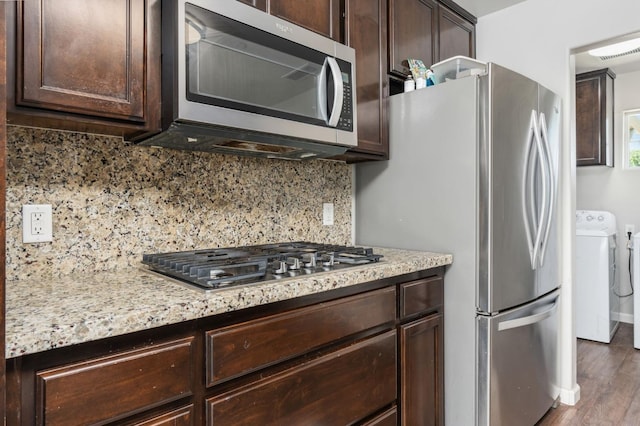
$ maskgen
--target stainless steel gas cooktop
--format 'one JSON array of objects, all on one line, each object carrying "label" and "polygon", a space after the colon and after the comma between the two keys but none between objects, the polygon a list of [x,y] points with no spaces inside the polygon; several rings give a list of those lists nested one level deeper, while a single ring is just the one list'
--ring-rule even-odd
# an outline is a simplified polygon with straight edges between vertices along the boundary
[{"label": "stainless steel gas cooktop", "polygon": [[384,256],[374,253],[372,248],[322,244],[306,242],[288,242],[283,243],[227,248],[222,248],[153,254],[144,254],[142,263],[147,265],[148,269],[156,272],[205,289],[220,289],[235,286],[254,284],[291,277],[302,276],[320,272],[337,270],[377,262]]}]

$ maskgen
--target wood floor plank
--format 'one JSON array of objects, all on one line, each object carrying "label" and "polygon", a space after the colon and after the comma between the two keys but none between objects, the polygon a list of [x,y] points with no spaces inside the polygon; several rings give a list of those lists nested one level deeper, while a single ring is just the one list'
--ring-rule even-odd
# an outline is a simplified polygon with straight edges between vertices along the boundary
[{"label": "wood floor plank", "polygon": [[555,409],[550,409],[537,426],[572,426],[576,425],[619,426],[640,426],[640,399],[636,396],[640,394],[640,351],[633,348],[633,326],[629,324],[620,324],[619,330],[610,344],[594,342],[579,339],[577,347],[577,379],[582,391],[580,401],[574,406],[561,405]]}]

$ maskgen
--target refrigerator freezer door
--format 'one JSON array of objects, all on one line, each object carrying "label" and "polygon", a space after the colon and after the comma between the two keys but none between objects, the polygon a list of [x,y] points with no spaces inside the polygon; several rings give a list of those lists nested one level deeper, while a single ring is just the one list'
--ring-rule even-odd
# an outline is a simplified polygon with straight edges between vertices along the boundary
[{"label": "refrigerator freezer door", "polygon": [[522,183],[530,164],[528,152],[532,112],[538,110],[538,83],[514,72],[493,64],[489,64],[489,74],[480,80],[480,121],[478,193],[479,197],[478,256],[478,279],[477,310],[486,313],[498,312],[533,300],[540,296],[536,287],[536,275],[531,264],[531,256],[522,208]]},{"label": "refrigerator freezer door", "polygon": [[518,308],[510,310],[495,316],[477,316],[478,357],[477,406],[477,425],[481,426],[534,425],[552,405],[559,394],[556,372],[557,352],[557,310],[559,290],[552,293],[536,301]]}]

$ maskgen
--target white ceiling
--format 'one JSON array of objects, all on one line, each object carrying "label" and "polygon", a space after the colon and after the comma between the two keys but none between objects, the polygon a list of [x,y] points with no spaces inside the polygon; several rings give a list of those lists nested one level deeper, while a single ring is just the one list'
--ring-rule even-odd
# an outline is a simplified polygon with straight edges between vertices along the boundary
[{"label": "white ceiling", "polygon": [[457,4],[475,16],[480,17],[508,7],[526,0],[456,0]]},{"label": "white ceiling", "polygon": [[[604,41],[575,50],[576,52],[575,57],[576,73],[606,68],[612,69],[616,75],[631,72],[640,71],[640,53],[625,56],[604,61],[598,58],[588,55],[587,50],[612,44],[635,37],[640,37],[640,34],[629,34],[613,39]],[[480,17],[514,5],[527,0],[456,0],[456,3],[476,17]]]},{"label": "white ceiling", "polygon": [[601,42],[591,46],[588,46],[583,49],[577,49],[581,52],[575,54],[575,61],[576,73],[580,73],[595,70],[606,68],[612,69],[616,75],[632,72],[640,71],[640,53],[636,53],[607,60],[601,60],[600,58],[592,56],[587,53],[586,49],[591,48],[601,47],[623,41],[632,37],[637,37],[639,34],[632,34]]}]

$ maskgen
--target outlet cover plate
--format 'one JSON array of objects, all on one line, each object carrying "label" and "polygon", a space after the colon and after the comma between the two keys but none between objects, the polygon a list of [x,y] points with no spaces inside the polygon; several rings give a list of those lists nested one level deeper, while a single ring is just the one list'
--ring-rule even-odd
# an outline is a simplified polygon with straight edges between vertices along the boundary
[{"label": "outlet cover plate", "polygon": [[323,225],[325,226],[329,226],[334,225],[334,204],[332,203],[323,203]]},{"label": "outlet cover plate", "polygon": [[52,206],[49,204],[38,204],[36,205],[23,205],[22,211],[23,227],[23,243],[27,243],[52,242]]}]

